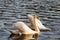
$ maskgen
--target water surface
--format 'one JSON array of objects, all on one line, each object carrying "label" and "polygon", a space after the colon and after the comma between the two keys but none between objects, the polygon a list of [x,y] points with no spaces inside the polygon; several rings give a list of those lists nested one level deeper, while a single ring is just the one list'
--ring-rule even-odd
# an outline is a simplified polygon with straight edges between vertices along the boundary
[{"label": "water surface", "polygon": [[[29,21],[27,17],[26,16],[27,14],[31,14],[34,15],[32,14],[38,15],[41,19],[41,21],[43,24],[44,25],[47,27],[51,28],[53,30],[51,31],[44,31],[40,32],[43,33],[39,36],[39,40],[60,40],[60,1],[58,0],[0,0],[0,29],[3,29],[1,30],[0,30],[0,40],[8,40],[8,37],[11,35],[7,32],[3,31],[2,30],[13,30],[13,28],[11,27],[13,23],[16,23],[18,21],[22,21],[26,23],[28,25],[29,25]],[[11,40],[12,40],[12,39],[11,38]],[[14,38],[14,40],[15,40],[15,39]]]}]

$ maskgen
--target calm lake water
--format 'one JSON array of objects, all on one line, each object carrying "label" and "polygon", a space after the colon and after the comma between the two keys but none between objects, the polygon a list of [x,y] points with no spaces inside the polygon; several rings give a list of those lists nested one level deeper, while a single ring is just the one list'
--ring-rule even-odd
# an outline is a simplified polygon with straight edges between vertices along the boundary
[{"label": "calm lake water", "polygon": [[[51,28],[53,30],[49,31],[41,31],[41,35],[40,35],[38,40],[60,40],[60,1],[58,0],[0,0],[0,40],[19,40],[17,39],[9,39],[7,38],[11,35],[7,32],[3,31],[4,30],[13,30],[13,28],[11,27],[13,23],[16,23],[18,21],[22,21],[26,23],[28,25],[29,25],[29,21],[27,17],[26,16],[27,14],[31,14],[34,15],[34,14],[39,16],[41,20],[41,21],[43,24],[44,25],[47,27]],[[23,39],[18,39],[21,40],[25,40]]]}]

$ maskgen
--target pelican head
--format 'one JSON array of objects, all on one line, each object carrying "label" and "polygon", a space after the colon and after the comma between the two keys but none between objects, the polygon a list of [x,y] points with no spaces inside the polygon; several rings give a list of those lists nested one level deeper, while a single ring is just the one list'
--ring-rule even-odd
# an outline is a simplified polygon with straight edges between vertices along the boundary
[{"label": "pelican head", "polygon": [[[52,30],[49,28],[45,27],[39,19],[40,18],[36,15],[33,16],[29,14],[27,15],[31,23],[31,25],[35,23],[33,23],[35,19],[36,24],[39,28],[39,30]],[[34,28],[32,27],[31,27],[32,29]]]}]

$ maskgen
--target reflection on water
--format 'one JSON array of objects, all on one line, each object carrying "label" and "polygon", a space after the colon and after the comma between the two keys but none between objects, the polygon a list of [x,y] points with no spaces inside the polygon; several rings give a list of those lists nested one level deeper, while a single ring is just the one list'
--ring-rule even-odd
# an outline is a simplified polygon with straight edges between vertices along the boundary
[{"label": "reflection on water", "polygon": [[11,37],[11,34],[8,38],[8,40],[38,40],[38,36],[36,35],[33,37],[32,38],[30,34],[26,35],[22,34],[23,35],[12,35]]}]

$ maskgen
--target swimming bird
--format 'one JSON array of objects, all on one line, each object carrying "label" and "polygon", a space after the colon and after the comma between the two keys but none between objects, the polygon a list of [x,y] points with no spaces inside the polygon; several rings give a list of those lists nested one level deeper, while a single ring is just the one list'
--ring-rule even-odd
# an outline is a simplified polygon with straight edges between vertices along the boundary
[{"label": "swimming bird", "polygon": [[18,32],[21,32],[23,34],[32,34],[37,33],[30,28],[23,22],[16,22],[18,23],[14,23],[13,26],[15,28],[18,30],[20,31]]},{"label": "swimming bird", "polygon": [[[42,22],[39,20],[39,17],[37,15],[32,16],[32,15],[28,14],[27,16],[28,16],[29,20],[31,23],[30,23],[30,27],[31,29],[35,29],[35,27],[34,27],[34,20],[36,20],[36,22],[35,22],[36,24],[35,25],[37,25],[39,27],[39,30],[51,30],[51,29],[46,27],[42,24]],[[35,19],[34,19],[35,18]]]},{"label": "swimming bird", "polygon": [[30,28],[23,22],[16,22],[18,23],[14,23],[13,26],[15,29],[20,30],[18,31],[22,34],[20,35],[25,35],[27,39],[27,35],[30,37],[28,38],[32,38],[34,34],[37,34],[37,31],[35,31]]},{"label": "swimming bird", "polygon": [[[16,34],[22,33],[21,34],[37,34],[37,35],[40,35],[40,31],[39,31],[39,28],[40,30],[50,30],[51,29],[44,26],[41,21],[39,20],[39,17],[35,15],[35,16],[32,16],[32,15],[27,15],[30,22],[30,27],[27,26],[24,22],[18,22],[13,24],[13,27],[20,31],[17,31],[17,33]],[[12,31],[12,33],[15,33]],[[16,31],[15,32],[16,32]]]},{"label": "swimming bird", "polygon": [[[20,22],[14,23],[12,27],[13,27],[18,30],[19,30],[16,34],[20,32],[22,34],[26,34],[24,35],[31,34],[33,38],[33,35],[36,35],[34,34],[39,35],[40,33],[39,29],[36,25],[36,22],[35,17],[32,25],[32,27],[35,29],[33,30],[27,26],[24,22]],[[13,30],[12,33],[14,33]],[[31,22],[30,21],[30,23],[31,23]]]},{"label": "swimming bird", "polygon": [[[35,24],[32,24],[32,27],[36,28],[33,30],[26,25],[25,24],[24,22],[20,22],[14,23],[12,27],[13,27],[17,30],[10,30],[11,35],[15,34],[13,35],[24,34],[31,34],[40,32],[38,27],[36,27],[35,20],[33,23]],[[30,21],[30,23],[31,23],[31,22]],[[34,25],[34,26],[33,27],[33,25]]]},{"label": "swimming bird", "polygon": [[[35,15],[36,16],[28,15],[27,15],[30,22],[30,29],[34,29],[33,30],[38,32],[39,33],[40,32],[39,29],[42,30],[50,30],[50,28],[46,28],[41,22],[39,19],[39,17]],[[15,27],[17,24],[19,27],[20,23],[18,22],[12,25]],[[16,34],[19,34],[17,33],[19,32],[15,33],[17,31],[15,30],[12,31],[11,29],[11,33],[15,34],[14,33]],[[25,27],[25,26],[24,25],[24,27]],[[36,26],[37,26],[37,27],[36,28]],[[38,29],[38,27],[39,27],[39,28]],[[17,28],[17,30],[18,30],[18,29]]]}]

